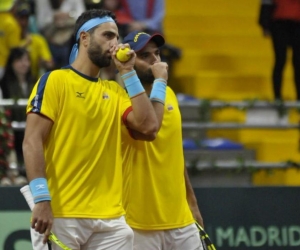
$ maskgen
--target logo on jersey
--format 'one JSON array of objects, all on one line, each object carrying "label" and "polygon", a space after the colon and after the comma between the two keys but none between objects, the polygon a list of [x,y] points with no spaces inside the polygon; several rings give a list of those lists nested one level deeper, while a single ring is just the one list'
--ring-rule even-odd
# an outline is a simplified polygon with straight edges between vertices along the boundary
[{"label": "logo on jersey", "polygon": [[85,99],[83,98],[85,98],[84,93],[85,92],[76,92],[76,97],[81,98]]},{"label": "logo on jersey", "polygon": [[174,109],[174,108],[171,104],[167,104],[167,110],[169,111],[173,111]]},{"label": "logo on jersey", "polygon": [[102,97],[105,101],[105,99],[109,99],[109,95],[108,94],[104,92]]}]

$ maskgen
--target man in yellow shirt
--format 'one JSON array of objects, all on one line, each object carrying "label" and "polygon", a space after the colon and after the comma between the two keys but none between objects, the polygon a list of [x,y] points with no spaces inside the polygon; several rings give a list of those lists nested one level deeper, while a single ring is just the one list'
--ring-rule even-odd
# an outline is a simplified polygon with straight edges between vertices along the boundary
[{"label": "man in yellow shirt", "polygon": [[[133,50],[129,51],[131,59],[124,64],[116,59],[116,51],[127,46],[118,43],[119,34],[114,15],[109,11],[99,9],[86,11],[77,19],[75,27],[76,40],[70,56],[70,65],[62,69],[52,71],[44,74],[36,84],[28,101],[26,127],[23,148],[26,170],[30,188],[35,204],[32,214],[32,227],[35,231],[45,235],[43,242],[46,243],[51,230],[66,246],[72,249],[117,249],[132,250],[133,234],[131,229],[125,222],[122,198],[122,180],[121,129],[122,119],[132,129],[153,140],[159,128],[159,124],[153,107],[133,68],[136,56]],[[128,93],[114,81],[103,80],[98,77],[100,69],[109,66],[113,60],[127,87]],[[53,245],[53,250],[58,250],[57,246]],[[155,108],[161,111],[162,105]]]},{"label": "man in yellow shirt", "polygon": [[1,79],[4,73],[5,67],[10,51],[11,48],[16,47],[20,45],[21,35],[21,30],[17,21],[12,13],[14,9],[15,3],[14,5],[14,0],[1,0],[0,3],[0,49],[0,79]]},{"label": "man in yellow shirt", "polygon": [[[159,49],[165,42],[163,37],[158,34],[150,35],[143,32],[132,32],[125,37],[123,42],[128,44],[136,53],[135,69],[150,99],[159,103],[164,106],[163,113],[157,112],[158,117],[163,116],[161,127],[155,140],[150,142],[141,141],[144,137],[138,132],[124,125],[122,129],[122,152],[123,156],[124,190],[123,200],[126,213],[126,221],[134,229],[134,250],[142,250],[162,249],[167,250],[199,250],[203,248],[195,222],[196,219],[203,227],[203,222],[192,187],[189,180],[184,161],[181,128],[181,117],[176,96],[172,90],[166,84],[168,78],[167,67],[161,62]],[[154,93],[156,98],[151,97]]]},{"label": "man in yellow shirt", "polygon": [[18,2],[16,6],[16,18],[18,21],[21,28],[21,45],[28,50],[30,56],[31,64],[31,68],[32,76],[35,81],[44,73],[47,71],[54,69],[54,63],[50,49],[46,40],[41,34],[35,33],[29,33],[29,18],[31,14],[31,9],[29,3],[25,2]]}]

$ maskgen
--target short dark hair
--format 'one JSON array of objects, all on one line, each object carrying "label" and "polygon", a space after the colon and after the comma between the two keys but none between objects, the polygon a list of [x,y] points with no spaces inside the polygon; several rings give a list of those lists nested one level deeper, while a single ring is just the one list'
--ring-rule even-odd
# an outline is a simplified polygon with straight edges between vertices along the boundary
[{"label": "short dark hair", "polygon": [[[74,31],[74,40],[76,40],[76,36],[78,31],[82,25],[91,19],[98,17],[102,18],[103,17],[107,16],[112,18],[115,22],[116,20],[116,18],[114,13],[108,10],[100,9],[91,9],[84,12],[80,15],[76,21]],[[93,33],[93,32],[97,26],[88,31],[91,33]],[[76,42],[78,42],[77,40]]]}]

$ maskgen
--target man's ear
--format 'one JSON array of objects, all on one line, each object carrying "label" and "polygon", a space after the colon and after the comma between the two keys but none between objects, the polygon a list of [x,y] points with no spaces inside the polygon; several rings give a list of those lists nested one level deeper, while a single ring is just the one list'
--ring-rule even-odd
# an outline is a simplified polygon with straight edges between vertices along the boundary
[{"label": "man's ear", "polygon": [[82,31],[80,34],[80,43],[85,47],[87,47],[89,43],[90,35],[88,32]]}]

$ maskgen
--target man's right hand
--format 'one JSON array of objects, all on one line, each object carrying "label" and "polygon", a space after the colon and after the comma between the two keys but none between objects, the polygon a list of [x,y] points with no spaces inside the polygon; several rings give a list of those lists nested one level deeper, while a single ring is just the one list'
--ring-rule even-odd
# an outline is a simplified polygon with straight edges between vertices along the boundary
[{"label": "man's right hand", "polygon": [[124,48],[130,48],[129,44],[118,44],[110,49],[111,54],[112,52],[112,56],[115,65],[121,76],[122,75],[132,71],[134,68],[135,61],[136,55],[134,51],[132,50],[129,51],[130,58],[129,60],[125,62],[121,62],[116,58],[116,54],[119,49]]},{"label": "man's right hand", "polygon": [[44,235],[43,243],[45,244],[48,240],[52,226],[53,222],[53,216],[50,201],[43,201],[35,204],[35,205],[32,212],[32,218],[31,227],[37,232]]},{"label": "man's right hand", "polygon": [[151,67],[152,72],[155,79],[160,78],[165,79],[167,82],[168,78],[168,64],[164,62],[157,62],[159,63],[154,63]]}]

